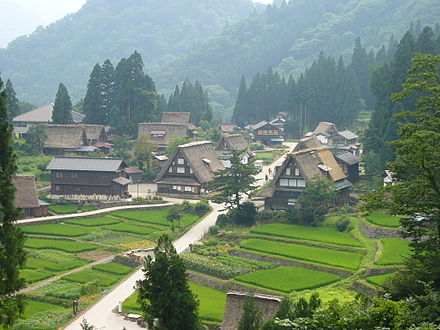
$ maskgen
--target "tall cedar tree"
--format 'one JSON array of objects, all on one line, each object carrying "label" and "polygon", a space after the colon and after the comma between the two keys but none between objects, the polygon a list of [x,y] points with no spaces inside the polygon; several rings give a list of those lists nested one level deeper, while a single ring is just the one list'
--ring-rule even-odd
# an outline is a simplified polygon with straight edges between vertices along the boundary
[{"label": "tall cedar tree", "polygon": [[16,96],[16,93],[13,87],[12,82],[8,79],[5,85],[5,90],[7,97],[7,106],[10,120],[16,116],[19,115],[19,102]]},{"label": "tall cedar tree", "polygon": [[247,164],[244,165],[240,157],[243,151],[234,150],[230,159],[231,166],[222,170],[216,171],[214,180],[210,183],[210,189],[217,193],[213,199],[216,203],[226,203],[226,209],[240,209],[242,204],[241,201],[244,196],[250,196],[251,192],[257,189],[258,187],[253,185],[256,181],[254,175],[258,173],[255,167],[253,159],[249,160]]},{"label": "tall cedar tree", "polygon": [[61,83],[60,84],[56,96],[52,116],[52,120],[54,124],[69,124],[73,123],[72,115],[71,110],[72,112],[72,105],[71,100],[66,87]]},{"label": "tall cedar tree", "polygon": [[101,99],[102,103],[101,105],[102,111],[104,115],[104,124],[109,126],[110,122],[110,118],[109,118],[111,110],[113,106],[114,101],[115,85],[115,70],[113,65],[109,59],[108,59],[102,64],[101,81],[101,94],[102,92]]},{"label": "tall cedar tree", "polygon": [[84,101],[83,108],[86,115],[84,122],[90,124],[105,124],[105,115],[103,111],[102,88],[102,69],[100,65],[96,64],[93,69],[87,87],[87,92]]},{"label": "tall cedar tree", "polygon": [[358,37],[355,42],[355,44],[351,60],[351,68],[355,75],[357,80],[360,93],[365,102],[368,109],[372,109],[374,106],[374,98],[372,94],[369,86],[371,73],[370,72],[369,66],[375,59],[369,59],[366,50],[362,46],[360,37]]},{"label": "tall cedar tree", "polygon": [[405,236],[411,238],[411,246],[414,252],[407,260],[405,270],[397,275],[395,279],[390,282],[388,289],[397,298],[409,295],[422,295],[425,287],[419,283],[432,284],[436,290],[440,292],[440,147],[440,56],[417,54],[413,60],[414,65],[410,72],[409,78],[403,86],[403,92],[394,94],[393,99],[401,102],[415,94],[419,96],[417,103],[417,109],[403,112],[398,115],[404,122],[399,129],[399,139],[393,143],[396,148],[396,159],[390,167],[398,184],[389,186],[378,192],[370,194],[367,198],[367,209],[371,211],[380,208],[390,209],[395,214],[412,216],[418,213],[429,215],[427,221],[416,221],[411,217],[403,222]]},{"label": "tall cedar tree", "polygon": [[140,54],[135,51],[129,58],[121,60],[116,68],[115,75],[115,79],[113,105],[111,112],[111,125],[118,134],[125,134],[136,135],[138,124],[142,122],[151,122],[158,119],[158,114],[159,100],[153,80],[147,75],[145,75],[143,70],[144,64]]},{"label": "tall cedar tree", "polygon": [[159,322],[158,328],[163,329],[176,330],[199,329],[198,310],[198,301],[195,295],[191,292],[187,279],[186,268],[182,259],[177,253],[170,238],[165,234],[158,239],[158,244],[154,251],[155,258],[148,256],[144,264],[143,271],[146,279],[136,282],[139,289],[138,299],[145,318],[151,327],[155,317]]},{"label": "tall cedar tree", "polygon": [[16,227],[14,224],[19,217],[19,209],[15,207],[14,203],[15,197],[15,189],[12,182],[12,177],[16,172],[17,168],[16,163],[16,156],[13,150],[12,143],[12,125],[8,122],[9,118],[7,108],[7,97],[6,93],[3,89],[3,83],[0,78],[0,224],[1,222],[0,231],[0,324],[7,325],[13,324],[19,314],[22,313],[24,307],[22,297],[15,294],[24,287],[24,280],[20,278],[19,271],[23,266],[25,261],[25,253],[23,248],[24,240],[24,236],[20,228]]}]

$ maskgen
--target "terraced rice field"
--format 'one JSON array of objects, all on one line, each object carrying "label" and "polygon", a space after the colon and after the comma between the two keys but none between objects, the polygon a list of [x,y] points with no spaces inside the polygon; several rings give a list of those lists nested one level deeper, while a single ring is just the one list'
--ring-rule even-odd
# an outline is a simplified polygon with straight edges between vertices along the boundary
[{"label": "terraced rice field", "polygon": [[44,269],[55,272],[61,272],[80,267],[88,263],[86,260],[76,259],[69,261],[57,263],[46,260],[33,257],[27,257],[25,268],[36,269]]},{"label": "terraced rice field", "polygon": [[275,236],[297,239],[313,241],[330,243],[334,244],[361,247],[361,243],[347,233],[343,233],[331,228],[303,226],[290,224],[269,224],[260,226],[251,230],[251,233],[255,233],[264,235]]},{"label": "terraced rice field", "polygon": [[333,283],[341,279],[340,276],[320,271],[313,270],[297,267],[281,267],[276,269],[265,270],[238,276],[235,279],[236,281],[286,293],[290,293],[296,291],[315,288]]},{"label": "terraced rice field", "polygon": [[36,271],[38,270],[28,269],[22,269],[20,272],[20,276],[24,278],[26,278],[25,279],[27,283],[32,283],[44,280],[52,276],[52,274],[51,273]]},{"label": "terraced rice field", "polygon": [[40,249],[52,249],[59,250],[72,253],[77,253],[89,251],[97,249],[97,246],[93,244],[75,241],[71,240],[57,239],[30,238],[29,238],[27,238],[24,243],[25,247],[29,248]]},{"label": "terraced rice field", "polygon": [[221,323],[226,305],[226,293],[221,291],[192,282],[189,283],[189,284],[192,291],[198,298],[200,302],[199,310],[199,314],[202,320],[215,323]]},{"label": "terraced rice field", "polygon": [[378,286],[382,286],[388,278],[392,277],[395,273],[387,273],[389,274],[385,274],[368,277],[366,278],[367,282],[371,283]]},{"label": "terraced rice field", "polygon": [[381,240],[382,246],[382,250],[378,259],[375,264],[383,266],[392,265],[396,265],[403,264],[406,257],[410,255],[411,251],[410,250],[409,244],[407,241],[395,238],[390,238]]},{"label": "terraced rice field", "polygon": [[118,223],[120,224],[113,225],[106,227],[108,229],[113,231],[129,233],[141,235],[147,235],[156,231],[158,231],[154,229],[149,227],[133,225],[125,223]]},{"label": "terraced rice field", "polygon": [[108,287],[119,281],[121,277],[116,275],[102,272],[94,270],[87,269],[78,272],[67,275],[61,278],[64,280],[76,282],[84,284],[85,283],[97,280],[102,287]]},{"label": "terraced rice field", "polygon": [[378,226],[396,228],[400,226],[400,222],[401,218],[396,216],[394,216],[384,213],[376,212],[378,213],[372,213],[366,216],[366,220],[371,223]]},{"label": "terraced rice field", "polygon": [[285,243],[259,239],[250,239],[245,241],[241,244],[241,248],[249,250],[261,252],[290,258],[318,263],[333,266],[351,269],[357,269],[360,265],[362,257],[360,253],[341,251],[333,250],[326,248],[320,248],[303,245]]},{"label": "terraced rice field", "polygon": [[65,224],[40,224],[42,225],[37,225],[23,226],[22,229],[24,233],[29,234],[34,234],[54,236],[77,237],[85,235],[94,230],[93,229],[81,227],[74,226]]},{"label": "terraced rice field", "polygon": [[108,225],[117,224],[121,221],[114,218],[110,218],[104,217],[102,218],[90,218],[74,219],[66,220],[65,223],[75,225],[91,227]]},{"label": "terraced rice field", "polygon": [[96,270],[107,273],[119,275],[125,275],[131,272],[133,269],[130,267],[119,264],[117,263],[112,262],[108,263],[95,265],[91,269]]}]

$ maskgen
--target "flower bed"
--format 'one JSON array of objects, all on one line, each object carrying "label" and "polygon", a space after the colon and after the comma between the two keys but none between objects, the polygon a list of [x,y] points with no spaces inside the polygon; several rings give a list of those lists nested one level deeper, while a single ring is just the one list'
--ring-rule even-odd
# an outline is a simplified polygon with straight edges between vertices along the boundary
[{"label": "flower bed", "polygon": [[296,267],[282,267],[269,270],[265,270],[257,272],[241,275],[235,278],[237,281],[273,290],[289,293],[300,290],[316,288],[333,283],[341,279],[338,275]]},{"label": "flower bed", "polygon": [[259,239],[250,239],[245,241],[241,244],[241,248],[265,253],[278,255],[291,258],[319,263],[323,264],[351,269],[357,269],[361,262],[362,257],[360,253],[333,250],[326,248],[320,248],[294,244],[285,243]]}]

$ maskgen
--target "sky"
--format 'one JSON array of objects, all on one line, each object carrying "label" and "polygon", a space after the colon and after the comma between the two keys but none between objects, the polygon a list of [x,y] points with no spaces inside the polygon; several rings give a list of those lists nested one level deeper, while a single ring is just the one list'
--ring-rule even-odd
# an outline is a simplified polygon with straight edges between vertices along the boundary
[{"label": "sky", "polygon": [[[1,12],[0,15],[0,48],[6,47],[7,43],[20,35],[32,33],[37,26],[41,25],[45,26],[59,19],[63,18],[67,14],[75,12],[80,9],[87,0],[0,0],[0,11],[2,7],[8,5],[9,9],[8,14],[5,13],[6,17],[2,17]],[[273,1],[271,0],[251,0],[255,2],[270,3]],[[2,26],[2,22],[10,27],[5,30]],[[16,7],[11,11],[11,6]],[[16,16],[21,14],[21,17],[14,17]]]}]

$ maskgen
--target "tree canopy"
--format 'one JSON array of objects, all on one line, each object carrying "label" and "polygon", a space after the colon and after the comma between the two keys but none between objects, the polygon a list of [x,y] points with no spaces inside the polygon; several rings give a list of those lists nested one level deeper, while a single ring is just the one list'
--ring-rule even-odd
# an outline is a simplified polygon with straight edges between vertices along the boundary
[{"label": "tree canopy", "polygon": [[73,123],[72,115],[71,110],[72,112],[72,105],[71,100],[66,87],[60,82],[56,96],[53,109],[52,118],[52,122],[55,124],[68,124]]}]

